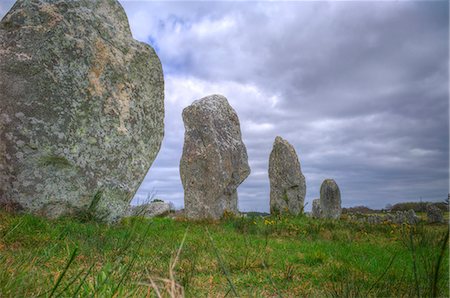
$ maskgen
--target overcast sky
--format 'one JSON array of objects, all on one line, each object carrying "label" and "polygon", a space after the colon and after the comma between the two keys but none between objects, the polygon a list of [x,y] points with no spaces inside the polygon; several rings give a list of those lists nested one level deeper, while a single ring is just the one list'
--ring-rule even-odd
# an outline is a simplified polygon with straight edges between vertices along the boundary
[{"label": "overcast sky", "polygon": [[[135,197],[134,202],[143,201],[148,193],[157,192],[156,196],[173,203],[178,207],[183,206],[183,191],[179,175],[179,162],[183,147],[184,128],[181,116],[182,109],[198,98],[215,93],[225,95],[240,117],[243,140],[247,147],[251,174],[238,189],[240,210],[269,211],[268,159],[274,139],[278,135],[286,139],[295,147],[306,179],[308,210],[313,199],[319,196],[320,183],[326,178],[334,178],[341,189],[343,206],[363,205],[380,208],[389,203],[424,200],[443,201],[449,191],[449,91],[448,86],[449,46],[449,1],[415,2],[312,2],[139,2],[121,1],[127,13],[134,37],[153,46],[161,59],[165,78],[165,135],[160,152]],[[9,4],[0,0],[1,17]]]}]

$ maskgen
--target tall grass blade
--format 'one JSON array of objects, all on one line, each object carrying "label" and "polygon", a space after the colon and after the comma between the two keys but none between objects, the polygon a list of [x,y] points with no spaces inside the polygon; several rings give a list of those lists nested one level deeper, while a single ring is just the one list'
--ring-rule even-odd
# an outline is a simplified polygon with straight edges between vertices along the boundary
[{"label": "tall grass blade", "polygon": [[63,293],[67,291],[70,286],[79,278],[84,271],[85,270],[81,270],[61,291],[55,296],[60,297],[61,297]]},{"label": "tall grass blade", "polygon": [[135,262],[137,258],[135,254],[133,257],[133,258],[130,263],[127,267],[124,273],[123,273],[119,282],[114,289],[111,295],[113,298],[117,292],[118,291],[120,286],[123,282],[127,276],[131,269],[134,265]]},{"label": "tall grass blade", "polygon": [[439,276],[439,272],[443,257],[447,248],[447,242],[448,244],[450,230],[448,228],[446,234],[443,239],[441,249],[435,267],[433,279],[432,290],[432,297],[437,297],[438,289],[438,285],[437,287]]},{"label": "tall grass blade", "polygon": [[411,251],[413,260],[413,271],[415,284],[416,292],[417,297],[421,297],[420,292],[420,287],[418,278],[417,273],[417,268],[416,253],[415,249],[414,240],[413,230],[411,228],[409,236],[410,246]]},{"label": "tall grass blade", "polygon": [[83,278],[75,291],[72,296],[73,297],[77,297],[77,295],[80,290],[86,279],[90,273],[95,264],[96,263],[93,263],[86,272]]},{"label": "tall grass blade", "polygon": [[50,297],[52,297],[60,284],[63,278],[68,270],[70,266],[74,260],[75,259],[78,248],[76,247],[71,254],[69,259],[63,271],[59,276],[49,296]]},{"label": "tall grass blade", "polygon": [[393,255],[393,256],[390,261],[388,265],[384,271],[372,285],[367,292],[368,295],[374,287],[378,284],[389,270],[393,263],[397,255]]},{"label": "tall grass blade", "polygon": [[230,275],[223,261],[217,248],[214,243],[213,239],[207,227],[205,228],[210,241],[215,253],[216,257],[223,272],[226,278],[235,297],[240,297],[232,281],[231,280]]},{"label": "tall grass blade", "polygon": [[177,263],[183,247],[187,236],[188,231],[188,227],[187,227],[184,234],[182,241],[177,251],[175,258],[170,267],[169,272],[171,283],[171,293],[175,293],[176,289],[176,285],[175,281],[174,270]]},{"label": "tall grass blade", "polygon": [[[282,297],[281,293],[277,287],[270,274],[268,274],[267,277],[276,291],[279,298],[283,298],[283,295]],[[266,265],[265,261],[263,261],[262,264],[265,270],[267,270],[268,269]]]},{"label": "tall grass blade", "polygon": [[5,235],[1,238],[6,239],[9,234],[10,234],[21,225],[22,225],[23,221],[22,218],[16,225],[7,232],[6,231]]}]

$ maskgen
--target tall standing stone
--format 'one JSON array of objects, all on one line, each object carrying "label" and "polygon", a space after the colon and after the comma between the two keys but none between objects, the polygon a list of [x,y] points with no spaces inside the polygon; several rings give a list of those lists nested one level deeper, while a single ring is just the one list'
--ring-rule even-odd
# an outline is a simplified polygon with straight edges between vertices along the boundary
[{"label": "tall standing stone", "polygon": [[95,194],[103,193],[97,208],[107,215],[109,221],[115,220],[123,213],[158,153],[164,132],[164,84],[161,64],[154,50],[149,46],[132,38],[126,14],[117,0],[88,0],[66,1],[38,0],[18,0],[0,24],[0,203],[13,202],[28,211],[52,217],[70,213],[89,206]]},{"label": "tall standing stone", "polygon": [[246,148],[242,141],[239,120],[237,114],[229,104],[226,98],[220,95],[212,95],[196,101],[184,109],[182,114],[185,127],[185,134],[183,152],[180,164],[180,176],[184,188],[185,210],[187,218],[198,219],[209,218],[218,219],[227,211],[233,213],[238,213],[237,198],[237,188],[250,173]]},{"label": "tall standing stone", "polygon": [[341,196],[339,188],[335,181],[332,179],[327,179],[323,181],[320,190],[320,203],[321,217],[326,218],[338,219],[340,216],[342,211],[341,206]]},{"label": "tall standing stone", "polygon": [[296,215],[303,211],[306,188],[305,178],[301,171],[300,163],[296,152],[293,146],[285,140],[278,136],[277,135],[274,142],[272,151],[270,155],[269,162],[270,197],[270,210],[272,214],[281,213],[288,213]]}]

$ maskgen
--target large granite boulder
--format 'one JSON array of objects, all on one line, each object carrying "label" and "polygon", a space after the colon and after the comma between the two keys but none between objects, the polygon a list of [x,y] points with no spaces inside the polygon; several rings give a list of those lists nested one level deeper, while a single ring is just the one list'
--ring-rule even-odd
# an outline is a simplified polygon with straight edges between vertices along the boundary
[{"label": "large granite boulder", "polygon": [[427,204],[426,208],[427,214],[427,221],[430,223],[440,223],[444,222],[443,214],[442,210],[433,204]]},{"label": "large granite boulder", "polygon": [[270,199],[270,211],[272,214],[285,213],[296,215],[303,212],[304,204],[304,200],[306,192],[306,187],[305,178],[301,171],[300,163],[296,152],[293,146],[281,137],[277,136],[275,139],[269,160]]},{"label": "large granite boulder", "polygon": [[185,213],[188,218],[195,219],[202,219],[206,218],[219,219],[225,212],[238,213],[237,198],[237,188],[250,173],[246,148],[242,141],[239,120],[237,114],[229,104],[226,98],[220,95],[212,95],[196,101],[184,109],[182,115],[185,127],[185,134],[183,152],[180,164],[180,175],[184,190]]},{"label": "large granite boulder", "polygon": [[320,203],[321,217],[325,218],[338,219],[340,216],[342,211],[341,206],[341,196],[339,188],[335,181],[332,179],[325,179],[322,184],[320,190]]},{"label": "large granite boulder", "polygon": [[117,219],[125,210],[157,154],[163,137],[164,99],[164,84],[161,64],[154,50],[149,46],[133,39],[125,12],[117,0],[84,0],[64,1],[42,0],[18,0],[0,23],[0,194],[2,203],[15,202],[27,211],[53,217],[74,212],[89,206],[95,194],[102,193],[101,199],[95,207],[107,215],[109,222]]}]

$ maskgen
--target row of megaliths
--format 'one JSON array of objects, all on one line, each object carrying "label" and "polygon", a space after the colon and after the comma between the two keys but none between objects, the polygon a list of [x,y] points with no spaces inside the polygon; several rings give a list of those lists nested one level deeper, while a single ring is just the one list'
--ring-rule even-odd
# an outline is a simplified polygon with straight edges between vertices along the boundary
[{"label": "row of megaliths", "polygon": [[[182,115],[185,128],[185,134],[183,152],[180,163],[180,175],[184,190],[185,210],[186,216],[191,219],[220,219],[225,212],[238,214],[238,202],[237,187],[250,175],[250,170],[246,148],[242,140],[239,120],[236,112],[229,104],[226,98],[220,95],[212,95],[195,101],[184,109]],[[305,178],[301,171],[300,163],[294,147],[281,137],[276,137],[269,160],[270,200],[270,210],[272,214],[288,213],[295,215],[303,212],[306,189]],[[341,211],[340,191],[334,180],[326,179],[321,187],[320,212],[316,217],[339,218]]]},{"label": "row of megaliths", "polygon": [[[96,211],[104,215],[105,221],[114,222],[127,214],[130,202],[157,155],[164,135],[164,79],[161,63],[154,49],[143,43],[133,39],[125,11],[117,0],[103,1],[60,1],[46,0],[38,1],[18,0],[0,23],[0,206],[12,206],[16,209],[51,217],[75,214],[90,207],[98,194],[101,198],[96,205]],[[191,218],[219,218],[226,211],[237,213],[237,188],[250,173],[246,149],[242,141],[239,120],[236,113],[223,96],[213,95],[197,101],[183,111],[186,132],[180,171],[185,193],[186,215]],[[297,156],[292,145],[277,137],[270,159],[271,211],[297,213],[302,211],[306,187]],[[324,191],[325,196],[321,205],[324,215],[333,191]]]}]

